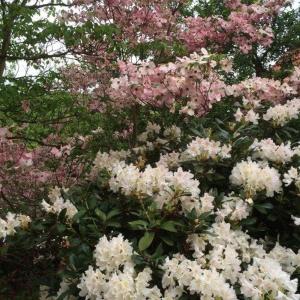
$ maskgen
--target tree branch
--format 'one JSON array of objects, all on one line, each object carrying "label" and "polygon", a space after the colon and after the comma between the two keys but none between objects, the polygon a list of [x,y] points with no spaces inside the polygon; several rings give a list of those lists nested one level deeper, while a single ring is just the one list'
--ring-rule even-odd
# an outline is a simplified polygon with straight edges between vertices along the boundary
[{"label": "tree branch", "polygon": [[31,56],[20,56],[4,55],[0,55],[0,60],[4,58],[5,59],[8,61],[14,61],[19,60],[32,61],[41,59],[45,59],[59,57],[65,56],[67,54],[71,52],[68,50],[66,51],[53,54],[49,54],[45,53],[40,54]]},{"label": "tree branch", "polygon": [[71,4],[59,3],[44,3],[46,4],[35,5],[25,6],[26,8],[31,9],[38,9],[48,7],[54,7],[58,6],[65,7],[70,7],[75,6],[75,4]]}]

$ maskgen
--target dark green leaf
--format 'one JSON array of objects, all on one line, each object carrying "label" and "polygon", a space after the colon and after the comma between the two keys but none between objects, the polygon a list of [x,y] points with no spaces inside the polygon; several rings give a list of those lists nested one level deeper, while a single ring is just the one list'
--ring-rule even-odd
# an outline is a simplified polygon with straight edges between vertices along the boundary
[{"label": "dark green leaf", "polygon": [[155,236],[155,233],[153,232],[147,232],[149,231],[145,232],[144,236],[139,240],[138,246],[140,251],[143,251],[147,249],[152,243]]}]

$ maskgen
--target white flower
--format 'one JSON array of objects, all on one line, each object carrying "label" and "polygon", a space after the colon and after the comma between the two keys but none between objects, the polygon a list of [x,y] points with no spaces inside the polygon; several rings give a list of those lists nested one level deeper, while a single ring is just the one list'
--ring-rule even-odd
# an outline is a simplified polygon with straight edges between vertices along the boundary
[{"label": "white flower", "polygon": [[133,299],[135,292],[135,285],[134,278],[131,276],[125,273],[120,272],[122,273],[113,273],[108,282],[107,281],[107,286],[104,299],[121,300],[129,300]]},{"label": "white flower", "polygon": [[103,128],[99,127],[94,130],[92,130],[92,133],[96,134],[100,134],[104,133],[104,132]]},{"label": "white flower", "polygon": [[[53,203],[49,204],[44,199],[41,204],[42,208],[48,213],[59,214],[62,210],[66,209],[66,215],[69,220],[73,220],[71,219],[77,214],[78,210],[70,200],[64,200],[64,199],[61,194],[60,188],[56,187],[50,191],[48,196],[50,200]],[[63,190],[67,191],[66,189]]]},{"label": "white flower", "polygon": [[5,218],[5,219],[0,218],[0,240],[1,238],[5,239],[8,235],[14,235],[16,232],[16,228],[22,227],[20,228],[25,229],[26,229],[31,221],[31,218],[28,216],[20,214],[16,214],[9,212],[8,212]]},{"label": "white flower", "polygon": [[136,166],[132,165],[127,165],[123,162],[121,162],[114,165],[113,165],[111,173],[111,177],[109,181],[109,184],[112,191],[116,192],[119,190],[126,195],[130,195],[134,193],[137,189],[137,184],[140,177],[141,176],[139,170]]},{"label": "white flower", "polygon": [[152,276],[152,272],[150,268],[145,268],[142,272],[138,273],[137,277],[135,278],[135,282],[136,294],[134,298],[136,300],[144,299],[155,300],[160,300],[161,298],[161,293],[157,286],[155,286],[151,288],[149,287],[149,283],[152,279],[151,274]]},{"label": "white flower", "polygon": [[[51,299],[55,300],[57,299],[64,293],[69,289],[69,285],[72,283],[65,280],[62,280],[60,283],[60,289],[58,291],[56,296],[52,298],[53,297],[49,298],[45,298],[48,300],[52,300]],[[70,296],[69,295],[68,300],[75,300],[78,299],[74,296]]]},{"label": "white flower", "polygon": [[145,169],[140,175],[140,177],[137,183],[137,193],[140,195],[145,195],[152,196],[167,188],[169,184],[168,182],[170,181],[173,175],[166,166],[162,165],[159,165],[153,169],[149,164]]},{"label": "white flower", "polygon": [[245,121],[248,122],[255,124],[258,124],[259,116],[257,113],[255,113],[252,109],[248,111],[244,118],[245,118]]},{"label": "white flower", "polygon": [[243,105],[243,107],[246,109],[250,107],[255,108],[253,109],[258,108],[261,106],[261,101],[256,99],[248,99],[244,98],[242,99]]},{"label": "white flower", "polygon": [[284,163],[290,162],[295,152],[291,149],[289,141],[286,145],[284,144],[276,145],[273,140],[269,138],[270,139],[266,139],[259,141],[256,139],[252,145],[251,144],[250,149],[254,150],[254,154],[253,157],[271,161],[278,163]]},{"label": "white flower", "polygon": [[224,59],[220,61],[222,70],[226,72],[227,73],[231,72],[233,67],[233,63],[232,60],[228,59]]},{"label": "white flower", "polygon": [[142,272],[136,273],[134,267],[131,257],[133,254],[133,250],[128,240],[125,240],[121,234],[108,240],[106,236],[102,237],[96,247],[94,254],[97,267],[95,270],[91,265],[88,269],[82,276],[80,282],[77,286],[80,290],[79,296],[93,300],[97,299],[112,300],[137,300],[146,299],[161,300],[161,293],[157,286],[150,286],[152,272],[149,268],[145,268]]},{"label": "white flower", "polygon": [[267,165],[263,165],[253,161],[249,160],[247,161],[243,161],[239,163],[234,167],[230,176],[230,180],[233,185],[242,186],[248,195],[248,196],[255,195],[256,192],[265,191],[267,197],[272,197],[276,191],[276,193],[280,193],[282,189],[282,185],[280,179],[280,174],[276,169],[272,168]]},{"label": "white flower", "polygon": [[252,198],[248,198],[244,200],[250,205],[254,204],[253,203],[253,199]]},{"label": "white flower", "polygon": [[206,193],[201,197],[200,198],[201,208],[201,212],[208,212],[214,209],[214,205],[213,203],[215,198],[208,193]]},{"label": "white flower", "polygon": [[100,171],[102,170],[106,170],[110,172],[115,164],[125,159],[129,155],[129,151],[123,151],[125,150],[119,151],[112,151],[112,150],[107,153],[98,152],[94,161],[93,166],[91,173],[92,176],[97,176]]},{"label": "white flower", "polygon": [[213,248],[207,256],[209,263],[210,268],[217,270],[228,280],[233,284],[237,282],[239,274],[241,270],[241,261],[238,256],[238,251],[230,245],[223,246],[218,244],[213,246]]},{"label": "white flower", "polygon": [[96,297],[100,298],[103,292],[105,287],[106,282],[105,279],[105,275],[98,269],[94,270],[92,266],[89,266],[88,270],[82,275],[80,282],[77,286],[80,290],[79,296],[82,297],[87,297],[84,299],[96,299]]},{"label": "white flower", "polygon": [[148,122],[146,129],[146,132],[149,133],[157,134],[159,133],[161,129],[160,125],[154,123]]},{"label": "white flower", "polygon": [[132,263],[131,258],[133,251],[132,247],[128,240],[124,240],[123,236],[120,234],[116,237],[111,238],[113,239],[108,240],[106,236],[103,236],[99,241],[97,245],[95,250],[94,255],[96,261],[96,265],[98,266],[101,271],[112,272],[117,271],[121,265],[122,266]]},{"label": "white flower", "polygon": [[300,217],[291,216],[292,220],[293,218],[294,223],[296,226],[300,226]]},{"label": "white flower", "polygon": [[200,208],[199,196],[200,192],[198,180],[194,179],[194,175],[192,173],[184,171],[180,167],[167,181],[167,186],[159,192],[157,197],[154,199],[159,209],[163,208],[164,205],[171,207],[175,205],[179,202],[181,205],[184,212],[190,211],[195,208],[198,212]]},{"label": "white flower", "polygon": [[273,107],[270,107],[264,115],[263,114],[263,119],[267,121],[271,121],[275,126],[282,126],[284,125],[291,120],[294,119],[298,118],[298,117],[300,110],[300,99],[292,99],[294,100],[287,101],[287,103],[283,105],[279,104]]},{"label": "white flower", "polygon": [[236,122],[241,122],[241,121],[244,116],[241,110],[240,109],[239,107],[234,115]]},{"label": "white flower", "polygon": [[222,147],[220,142],[211,140],[207,138],[202,138],[198,137],[194,140],[189,144],[188,144],[187,148],[182,154],[182,159],[185,160],[191,159],[202,160],[222,158],[229,158],[230,156],[231,146],[229,145],[223,145]]},{"label": "white flower", "polygon": [[165,154],[160,156],[160,160],[156,163],[157,166],[161,166],[159,165],[169,168],[175,168],[179,166],[179,160],[180,154],[176,152],[173,151],[173,152]]},{"label": "white flower", "polygon": [[253,263],[250,267],[249,265],[247,270],[242,273],[239,279],[241,286],[241,291],[243,295],[249,298],[254,299],[261,299],[261,297],[267,294],[271,294],[275,299],[279,295],[279,291],[283,292],[289,299],[293,299],[296,295],[297,287],[297,279],[291,280],[289,274],[283,271],[279,263],[271,258],[259,258],[253,257]]},{"label": "white flower", "polygon": [[218,210],[216,214],[217,216],[216,220],[219,222],[224,220],[227,217],[229,217],[229,220],[235,221],[239,221],[248,217],[250,213],[250,207],[248,203],[242,199],[238,197],[228,196],[229,197],[224,197],[223,201],[222,208]]},{"label": "white flower", "polygon": [[180,141],[181,135],[181,129],[178,127],[174,125],[173,125],[170,127],[165,129],[163,133],[164,136],[169,139],[169,140]]},{"label": "white flower", "polygon": [[277,243],[276,243],[275,247],[268,253],[268,257],[269,257],[279,262],[283,270],[288,273],[292,275],[294,271],[295,271],[297,267],[300,267],[300,252],[297,254],[292,250],[288,248],[284,247],[283,247]]},{"label": "white flower", "polygon": [[200,207],[199,198],[199,182],[194,177],[192,173],[184,171],[180,168],[174,173],[170,171],[163,165],[159,165],[154,168],[149,165],[145,168],[144,172],[140,172],[138,168],[132,165],[126,165],[124,162],[114,165],[112,172],[112,176],[109,181],[110,189],[115,192],[119,191],[126,195],[133,195],[142,198],[148,196],[152,196],[157,205],[158,209],[162,209],[166,205],[171,208],[179,202],[181,204],[183,211],[191,211],[194,207],[198,212]]},{"label": "white flower", "polygon": [[193,294],[197,294],[202,296],[206,299],[212,299],[220,297],[225,300],[232,300],[237,298],[233,288],[227,283],[222,275],[214,269],[204,269],[195,261],[189,260],[182,256],[178,255],[171,259],[171,260],[167,258],[162,268],[164,271],[162,282],[163,287],[168,290],[169,294],[175,288],[177,282],[180,289],[174,293],[177,299],[181,296],[183,288],[185,287]]},{"label": "white flower", "polygon": [[297,168],[291,167],[288,171],[288,172],[284,174],[284,178],[283,181],[285,185],[285,186],[289,186],[291,183],[295,181],[297,186],[298,181],[299,183],[300,181],[300,175]]}]

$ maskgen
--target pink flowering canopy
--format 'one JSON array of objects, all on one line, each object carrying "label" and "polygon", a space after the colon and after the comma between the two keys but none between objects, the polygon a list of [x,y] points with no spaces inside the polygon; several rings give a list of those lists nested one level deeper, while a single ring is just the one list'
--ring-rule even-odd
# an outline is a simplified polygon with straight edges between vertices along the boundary
[{"label": "pink flowering canopy", "polygon": [[[199,8],[201,4],[193,6],[184,1],[76,1],[76,8],[62,14],[63,22],[76,22],[96,29],[90,31],[89,39],[76,45],[73,51],[85,61],[82,67],[74,66],[64,71],[65,76],[70,80],[70,87],[73,93],[89,95],[90,99],[89,105],[91,110],[103,111],[109,107],[130,107],[138,104],[172,108],[176,107],[182,112],[200,116],[207,112],[213,103],[230,96],[262,99],[270,101],[280,101],[294,95],[298,80],[295,70],[293,78],[286,78],[283,83],[269,76],[269,67],[263,65],[259,57],[267,57],[268,52],[272,47],[275,32],[272,26],[289,1],[274,0],[252,4],[246,4],[239,1],[225,1],[219,4],[222,14],[212,15]],[[244,70],[237,69],[237,62],[243,57],[253,63],[247,79],[243,76]],[[237,82],[240,77],[243,81]]]}]

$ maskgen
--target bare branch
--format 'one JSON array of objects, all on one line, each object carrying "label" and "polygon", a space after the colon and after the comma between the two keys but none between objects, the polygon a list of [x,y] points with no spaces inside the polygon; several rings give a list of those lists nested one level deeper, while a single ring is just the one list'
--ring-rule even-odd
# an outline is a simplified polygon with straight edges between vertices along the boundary
[{"label": "bare branch", "polygon": [[38,9],[48,7],[58,7],[56,6],[65,7],[71,7],[76,5],[74,4],[58,3],[44,3],[46,4],[35,5],[37,4],[33,5],[26,6],[26,8],[33,9]]},{"label": "bare branch", "polygon": [[44,53],[31,56],[18,56],[4,55],[0,55],[0,60],[4,58],[8,61],[14,61],[19,60],[32,61],[41,59],[45,59],[59,57],[65,56],[67,54],[71,52],[69,50],[67,51],[51,54]]}]

